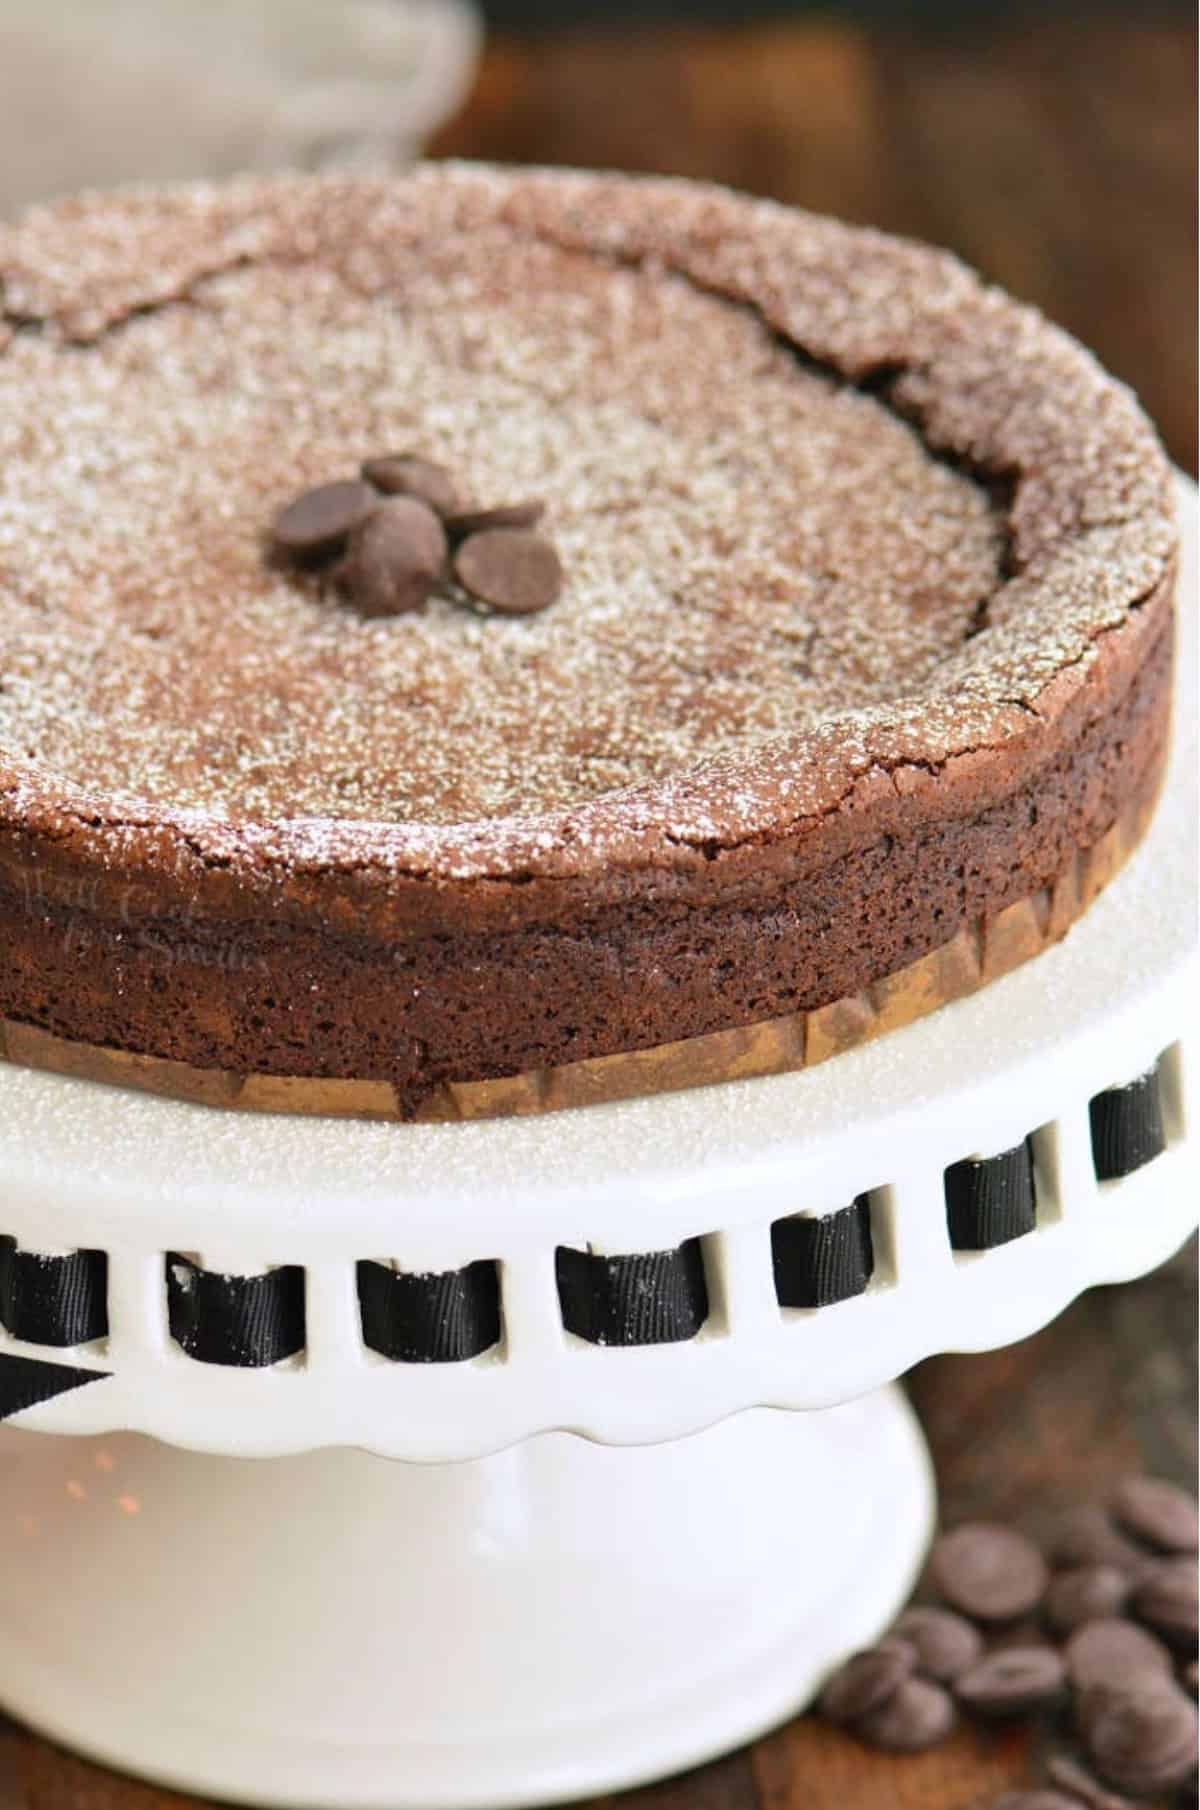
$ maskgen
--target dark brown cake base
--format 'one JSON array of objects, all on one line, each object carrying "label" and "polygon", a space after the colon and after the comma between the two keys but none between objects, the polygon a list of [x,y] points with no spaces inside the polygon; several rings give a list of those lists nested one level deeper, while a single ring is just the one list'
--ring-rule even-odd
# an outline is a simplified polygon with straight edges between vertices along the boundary
[{"label": "dark brown cake base", "polygon": [[0,1061],[224,1108],[324,1116],[447,1122],[526,1115],[799,1070],[911,1023],[995,980],[1059,940],[1134,851],[1154,808],[1150,805],[1124,817],[1092,848],[1081,852],[1051,885],[988,918],[964,927],[949,942],[886,978],[822,1008],[670,1043],[490,1080],[444,1082],[416,1103],[387,1081],[234,1073],[61,1038],[27,1024],[0,1020]]},{"label": "dark brown cake base", "polygon": [[[1115,708],[1015,795],[975,816],[905,839],[893,827],[815,871],[779,858],[776,897],[747,897],[741,910],[665,912],[657,927],[611,911],[586,938],[537,927],[483,938],[467,960],[460,939],[449,954],[435,937],[405,951],[414,997],[431,999],[424,1036],[395,1049],[390,1039],[384,975],[394,973],[395,953],[348,940],[336,969],[294,933],[244,926],[224,945],[164,926],[151,933],[122,929],[83,912],[31,914],[28,900],[0,901],[23,990],[5,980],[0,1056],[17,1063],[225,1107],[375,1118],[459,1120],[536,1112],[801,1068],[925,1015],[1019,965],[1062,936],[1134,849],[1152,814],[1165,764],[1172,641],[1169,616]],[[328,1019],[296,1033],[306,962],[321,962]],[[455,1058],[456,1043],[481,1041],[480,1016],[493,1025],[496,1060],[481,1074]],[[245,1069],[232,1073],[217,1054],[232,1037],[247,1054]],[[663,1041],[663,1026],[692,1025],[690,1036]],[[92,1034],[87,1042],[60,1032],[83,1020]],[[992,855],[999,846],[1015,853],[998,873]],[[50,1004],[60,992],[71,1004],[65,1019]],[[563,1022],[563,998],[575,1001],[570,1023]]]}]

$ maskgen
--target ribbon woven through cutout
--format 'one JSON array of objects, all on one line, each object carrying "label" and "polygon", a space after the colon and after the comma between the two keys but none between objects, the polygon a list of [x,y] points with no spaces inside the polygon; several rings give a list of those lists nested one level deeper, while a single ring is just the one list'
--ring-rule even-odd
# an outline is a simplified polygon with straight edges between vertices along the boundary
[{"label": "ribbon woven through cutout", "polygon": [[300,1352],[305,1344],[305,1288],[303,1268],[287,1265],[255,1276],[232,1276],[204,1270],[188,1258],[171,1252],[166,1258],[166,1278],[171,1335],[186,1353],[199,1362],[232,1367],[266,1368]]},{"label": "ribbon woven through cutout", "polygon": [[53,1257],[19,1249],[13,1237],[0,1236],[0,1323],[11,1336],[25,1342],[58,1348],[77,1347],[108,1335],[107,1288],[107,1256],[102,1251],[84,1250]]},{"label": "ribbon woven through cutout", "polygon": [[962,1251],[978,1251],[998,1247],[1036,1229],[1036,1186],[1031,1142],[1027,1139],[1014,1148],[985,1159],[965,1159],[945,1171],[945,1196],[951,1248]]},{"label": "ribbon woven through cutout", "polygon": [[688,1340],[696,1336],[708,1316],[709,1305],[700,1240],[691,1238],[676,1248],[640,1254],[606,1256],[561,1246],[556,1253],[557,1283],[563,1322],[569,1332],[596,1345],[633,1346]]},{"label": "ribbon woven through cutout", "polygon": [[393,1361],[413,1363],[459,1362],[475,1357],[497,1344],[501,1330],[500,1295],[497,1264],[481,1259],[459,1270],[431,1274],[403,1273],[377,1262],[360,1261],[356,1269],[364,1344]]},{"label": "ribbon woven through cutout", "polygon": [[1158,1065],[1124,1086],[1103,1091],[1090,1101],[1089,1112],[1094,1167],[1098,1181],[1110,1181],[1132,1173],[1162,1153],[1166,1143]]},{"label": "ribbon woven through cutout", "polygon": [[820,1217],[790,1216],[774,1222],[770,1228],[776,1295],[781,1307],[819,1308],[863,1294],[873,1274],[874,1263],[869,1196],[859,1195],[850,1206]]}]

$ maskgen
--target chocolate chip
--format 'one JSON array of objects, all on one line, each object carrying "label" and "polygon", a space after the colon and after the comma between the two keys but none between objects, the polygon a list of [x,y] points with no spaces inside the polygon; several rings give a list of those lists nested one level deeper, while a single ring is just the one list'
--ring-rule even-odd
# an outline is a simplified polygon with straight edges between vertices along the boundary
[{"label": "chocolate chip", "polygon": [[939,1682],[950,1682],[979,1658],[983,1649],[982,1637],[972,1623],[951,1611],[935,1607],[917,1606],[904,1611],[895,1625],[892,1633],[915,1648],[917,1671]]},{"label": "chocolate chip", "polygon": [[917,1751],[936,1745],[951,1733],[957,1720],[953,1700],[943,1686],[912,1675],[903,1680],[890,1698],[857,1722],[855,1731],[874,1746],[897,1751]]},{"label": "chocolate chip", "polygon": [[1116,1520],[1125,1530],[1149,1545],[1166,1552],[1193,1553],[1197,1551],[1200,1522],[1196,1500],[1183,1490],[1164,1480],[1135,1475],[1124,1480],[1113,1498],[1113,1513]]},{"label": "chocolate chip", "polygon": [[417,498],[397,496],[376,505],[374,513],[357,529],[337,575],[340,586],[361,613],[369,617],[391,616],[420,609],[443,570],[447,551],[444,531],[435,513]]},{"label": "chocolate chip", "polygon": [[1086,1810],[1134,1810],[1127,1798],[1116,1796],[1090,1774],[1074,1759],[1065,1755],[1054,1755],[1047,1761],[1046,1770],[1051,1782],[1070,1794],[1074,1801]]},{"label": "chocolate chip", "polygon": [[967,1523],[940,1537],[934,1545],[931,1563],[932,1575],[941,1593],[951,1605],[980,1621],[1008,1621],[1031,1611],[1040,1602],[1048,1582],[1047,1569],[1039,1551],[1019,1533],[996,1523]]},{"label": "chocolate chip", "polygon": [[1085,1565],[1061,1571],[1051,1581],[1045,1601],[1047,1619],[1058,1632],[1066,1634],[1089,1620],[1117,1615],[1126,1605],[1132,1587],[1129,1575],[1111,1565]]},{"label": "chocolate chip", "polygon": [[1090,1759],[1104,1780],[1135,1795],[1148,1795],[1182,1783],[1195,1769],[1199,1727],[1196,1708],[1169,1678],[1153,1685],[1126,1689],[1098,1688],[1085,1693],[1077,1706],[1081,1732]]},{"label": "chocolate chip", "polygon": [[509,528],[497,528],[473,534],[460,545],[455,558],[455,573],[467,592],[502,614],[524,615],[542,610],[554,602],[562,586],[562,569],[556,552],[547,540],[531,532]]},{"label": "chocolate chip", "polygon": [[1060,1565],[1108,1564],[1132,1576],[1140,1573],[1146,1562],[1146,1554],[1118,1530],[1107,1511],[1090,1503],[1072,1510],[1060,1521],[1051,1546],[1051,1557]]},{"label": "chocolate chip", "polygon": [[388,495],[407,495],[422,501],[442,517],[450,517],[459,505],[458,493],[451,475],[441,465],[413,453],[395,453],[367,459],[362,466],[362,477],[378,491]]},{"label": "chocolate chip", "polygon": [[1064,1649],[1064,1658],[1071,1683],[1080,1691],[1107,1686],[1117,1687],[1145,1680],[1155,1681],[1171,1677],[1171,1657],[1159,1641],[1129,1620],[1115,1617],[1094,1620],[1084,1624],[1069,1639]]},{"label": "chocolate chip", "polygon": [[1200,1631],[1200,1614],[1198,1610],[1198,1583],[1196,1561],[1187,1555],[1156,1561],[1140,1580],[1133,1598],[1133,1607],[1137,1616],[1173,1643],[1194,1645]]},{"label": "chocolate chip", "polygon": [[447,533],[452,540],[460,540],[489,530],[502,528],[525,529],[535,527],[544,514],[545,504],[540,500],[532,499],[524,502],[485,509],[469,509],[450,514],[446,520]]},{"label": "chocolate chip", "polygon": [[891,1642],[853,1654],[828,1680],[820,1696],[818,1706],[822,1714],[832,1722],[853,1723],[885,1703],[912,1671],[915,1657],[913,1650],[904,1643]]},{"label": "chocolate chip", "polygon": [[1184,1668],[1182,1675],[1182,1680],[1186,1688],[1196,1695],[1200,1689],[1200,1668],[1196,1660],[1192,1660]]},{"label": "chocolate chip", "polygon": [[1051,1789],[1036,1788],[1008,1792],[991,1804],[988,1810],[1080,1810],[1079,1802]]},{"label": "chocolate chip", "polygon": [[356,479],[323,484],[305,492],[281,511],[274,523],[273,538],[277,546],[290,553],[301,554],[327,549],[332,551],[371,515],[379,506],[378,494],[365,482]]},{"label": "chocolate chip", "polygon": [[955,1689],[959,1701],[975,1713],[985,1716],[1009,1716],[1043,1708],[1056,1701],[1062,1693],[1067,1678],[1063,1661],[1055,1649],[1045,1646],[1015,1646],[987,1654],[957,1679]]}]

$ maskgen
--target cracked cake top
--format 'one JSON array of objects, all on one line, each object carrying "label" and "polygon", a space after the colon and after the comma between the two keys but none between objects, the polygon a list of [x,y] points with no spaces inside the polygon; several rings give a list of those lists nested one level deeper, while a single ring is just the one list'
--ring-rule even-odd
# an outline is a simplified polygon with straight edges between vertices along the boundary
[{"label": "cracked cake top", "polygon": [[[636,867],[751,842],[834,810],[855,787],[1036,737],[1165,578],[1174,548],[1167,466],[1135,402],[1071,340],[940,253],[721,191],[665,181],[432,166],[396,181],[299,179],[86,199],[36,211],[0,236],[0,819],[90,840],[115,863],[139,836],[225,867],[263,859],[303,870],[363,866],[448,879]],[[559,600],[536,618],[501,618],[435,595],[417,612],[379,620],[360,617],[323,574],[271,558],[269,524],[289,498],[391,447],[410,447],[452,469],[477,502],[539,497],[565,572]]]}]

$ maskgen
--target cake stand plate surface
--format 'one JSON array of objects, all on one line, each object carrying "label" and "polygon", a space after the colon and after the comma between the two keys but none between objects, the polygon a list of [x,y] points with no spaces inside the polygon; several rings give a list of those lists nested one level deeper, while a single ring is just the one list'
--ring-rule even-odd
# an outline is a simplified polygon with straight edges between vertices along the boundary
[{"label": "cake stand plate surface", "polygon": [[[1186,545],[1176,742],[1163,802],[1142,846],[1062,943],[973,996],[814,1070],[523,1121],[406,1126],[233,1115],[0,1065],[0,1413],[22,1406],[0,1433],[0,1704],[46,1734],[111,1764],[211,1796],[299,1810],[499,1810],[618,1788],[731,1748],[802,1706],[830,1667],[881,1630],[909,1590],[933,1526],[933,1488],[921,1434],[892,1380],[932,1352],[993,1347],[1036,1331],[1085,1287],[1140,1275],[1176,1250],[1197,1220],[1195,504],[1181,486]],[[591,1285],[620,1295],[621,1314],[597,1320]]]}]

